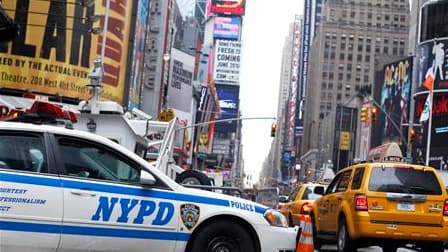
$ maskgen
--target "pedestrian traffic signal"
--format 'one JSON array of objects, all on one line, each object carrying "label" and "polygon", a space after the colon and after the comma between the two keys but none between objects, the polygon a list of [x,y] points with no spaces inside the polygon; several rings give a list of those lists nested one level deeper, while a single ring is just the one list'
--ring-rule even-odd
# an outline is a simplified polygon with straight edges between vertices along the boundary
[{"label": "pedestrian traffic signal", "polygon": [[276,123],[273,123],[271,126],[271,137],[275,137],[276,133],[276,129],[277,127]]},{"label": "pedestrian traffic signal", "polygon": [[374,123],[376,122],[377,118],[378,110],[376,106],[372,106],[370,110],[371,114],[371,122]]},{"label": "pedestrian traffic signal", "polygon": [[411,144],[412,145],[415,139],[415,137],[416,133],[414,128],[410,128],[409,130],[408,137],[409,144]]},{"label": "pedestrian traffic signal", "polygon": [[368,108],[366,107],[362,107],[361,110],[361,114],[360,112],[361,118],[361,122],[365,123],[366,122],[368,121]]}]

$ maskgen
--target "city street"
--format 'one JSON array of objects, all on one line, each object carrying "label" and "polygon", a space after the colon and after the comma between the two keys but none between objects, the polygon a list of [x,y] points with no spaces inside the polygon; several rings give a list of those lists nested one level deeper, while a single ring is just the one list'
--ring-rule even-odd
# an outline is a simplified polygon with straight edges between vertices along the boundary
[{"label": "city street", "polygon": [[[373,246],[375,247],[371,247],[359,249],[358,248],[358,252],[380,252],[383,250],[379,247]],[[325,252],[336,251],[336,246],[334,245],[326,245],[321,248],[324,248],[320,251]],[[416,251],[416,250],[401,248],[400,248],[396,251],[401,252],[409,252]],[[315,251],[317,251],[316,249]],[[446,249],[445,251],[447,251]]]},{"label": "city street", "polygon": [[[374,247],[370,247],[366,248],[358,249],[358,252],[379,252],[383,251],[380,247],[376,247],[376,246]],[[336,251],[336,245],[324,245],[326,246],[322,246],[322,250],[319,251],[324,252]],[[400,248],[396,251],[399,252],[409,252],[416,251],[416,250],[401,248]],[[446,248],[445,251],[448,251]],[[314,250],[317,251],[319,250]]]}]

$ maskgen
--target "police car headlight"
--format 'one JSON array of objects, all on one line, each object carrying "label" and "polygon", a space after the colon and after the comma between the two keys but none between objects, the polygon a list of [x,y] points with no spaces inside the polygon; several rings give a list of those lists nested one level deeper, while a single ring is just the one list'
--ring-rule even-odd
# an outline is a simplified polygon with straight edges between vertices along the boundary
[{"label": "police car headlight", "polygon": [[269,224],[273,226],[284,227],[288,227],[288,225],[286,217],[284,215],[277,211],[272,209],[268,209],[264,214],[264,218],[268,221]]}]

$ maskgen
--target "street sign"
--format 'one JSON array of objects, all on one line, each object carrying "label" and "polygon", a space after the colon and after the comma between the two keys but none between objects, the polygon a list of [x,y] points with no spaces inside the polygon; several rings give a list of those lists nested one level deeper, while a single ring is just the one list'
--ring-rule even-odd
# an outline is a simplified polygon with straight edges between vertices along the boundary
[{"label": "street sign", "polygon": [[350,150],[350,132],[346,131],[341,131],[340,136],[340,140],[339,149],[342,150]]}]

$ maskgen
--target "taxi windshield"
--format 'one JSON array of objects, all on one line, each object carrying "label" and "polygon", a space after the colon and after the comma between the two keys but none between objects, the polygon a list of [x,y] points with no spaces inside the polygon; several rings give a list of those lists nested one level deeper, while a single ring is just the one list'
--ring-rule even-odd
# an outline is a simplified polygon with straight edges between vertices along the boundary
[{"label": "taxi windshield", "polygon": [[369,191],[401,193],[421,194],[430,195],[442,195],[441,187],[433,171],[427,170],[420,170],[409,167],[404,168],[400,167],[373,167],[369,183]]}]

